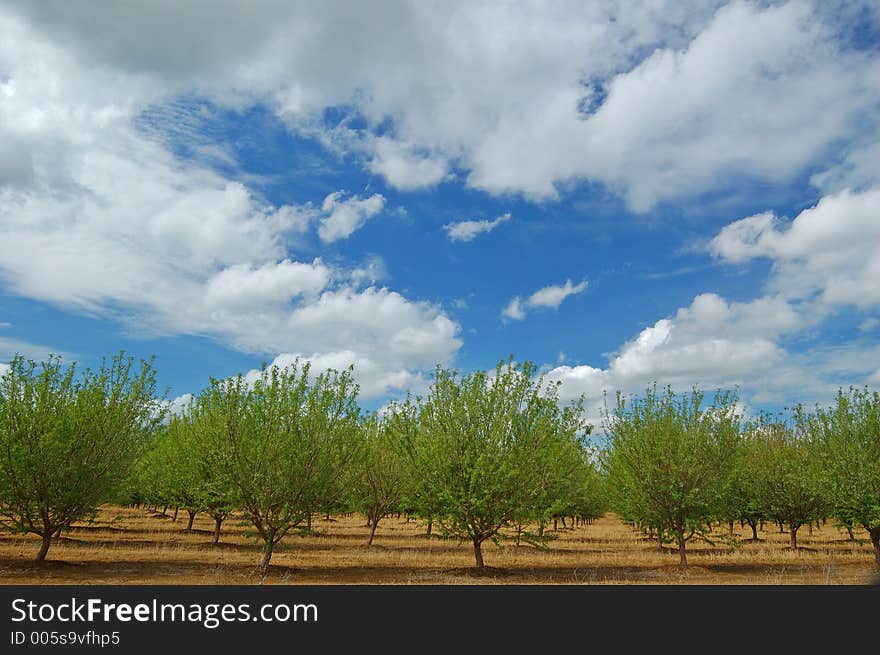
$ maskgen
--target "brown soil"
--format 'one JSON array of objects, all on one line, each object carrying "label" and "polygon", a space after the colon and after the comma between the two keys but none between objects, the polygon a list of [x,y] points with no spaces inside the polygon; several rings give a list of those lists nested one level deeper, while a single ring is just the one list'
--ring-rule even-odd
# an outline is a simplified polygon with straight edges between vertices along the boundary
[{"label": "brown soil", "polygon": [[[311,535],[288,535],[276,550],[265,583],[294,584],[863,584],[876,575],[870,543],[862,533],[856,542],[847,541],[846,532],[828,525],[809,534],[803,528],[798,535],[800,550],[787,549],[788,537],[769,524],[757,544],[744,541],[752,535],[748,528],[736,530],[737,543],[725,543],[727,526],[720,527],[714,545],[696,543],[689,545],[687,574],[679,573],[677,550],[664,551],[610,514],[592,524],[558,531],[544,549],[509,542],[484,544],[485,571],[474,571],[472,545],[437,537],[425,538],[425,523],[391,517],[380,523],[373,546],[366,546],[368,531],[361,516],[335,516],[329,521],[316,517]],[[141,509],[104,506],[93,523],[76,525],[54,542],[46,562],[34,562],[39,543],[35,536],[0,534],[0,584],[253,584],[261,582],[256,566],[260,558],[259,547],[247,525],[237,518],[226,522],[219,545],[211,545],[213,522],[207,515],[198,515],[193,533],[185,532],[186,514],[182,511],[177,521]]]}]

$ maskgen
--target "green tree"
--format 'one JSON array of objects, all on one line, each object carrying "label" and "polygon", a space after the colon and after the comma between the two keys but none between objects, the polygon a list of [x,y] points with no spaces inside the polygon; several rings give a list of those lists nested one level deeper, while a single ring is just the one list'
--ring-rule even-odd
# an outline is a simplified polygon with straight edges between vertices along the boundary
[{"label": "green tree", "polygon": [[553,477],[552,455],[559,452],[561,442],[579,440],[586,426],[579,408],[559,408],[556,384],[545,388],[541,380],[534,378],[535,368],[531,363],[517,365],[511,361],[498,363],[493,377],[480,371],[460,377],[455,372],[437,367],[429,393],[419,411],[419,430],[407,445],[415,477],[421,486],[418,501],[420,514],[433,518],[445,535],[472,543],[476,567],[483,568],[482,544],[488,539],[497,540],[500,530],[528,507],[533,507]]},{"label": "green tree", "polygon": [[151,487],[150,496],[154,502],[184,508],[189,516],[186,531],[192,531],[195,517],[199,512],[206,512],[214,521],[213,544],[219,543],[222,525],[233,509],[235,501],[234,490],[225,471],[215,466],[217,460],[216,443],[212,440],[210,431],[203,429],[203,419],[195,406],[189,406],[180,414],[172,417],[160,432],[155,446],[149,454],[147,469]]},{"label": "green tree", "polygon": [[[555,528],[557,519],[579,515],[586,509],[588,503],[597,500],[588,496],[598,491],[594,485],[596,470],[590,461],[591,451],[578,439],[562,437],[548,442],[541,454],[542,462],[538,469],[540,473],[535,491],[530,500],[518,509],[512,521],[517,546],[523,541],[540,546],[548,537],[543,528],[548,521],[553,520]],[[583,414],[580,402],[563,411]],[[526,530],[525,526],[535,523],[539,526],[537,534]],[[586,437],[590,432],[592,426],[582,425],[582,436]],[[564,419],[563,426],[569,422]]]},{"label": "green tree", "polygon": [[39,365],[16,355],[5,374],[0,377],[0,514],[5,525],[15,531],[34,533],[43,539],[36,560],[44,560],[50,547],[52,535],[74,522],[90,515],[124,483],[138,457],[148,448],[152,435],[162,419],[163,408],[155,393],[155,375],[151,362],[141,361],[139,370],[134,368],[133,360],[120,353],[109,364],[104,359],[97,371],[86,369],[77,377],[75,364],[64,369],[60,358],[52,357]]},{"label": "green tree", "polygon": [[739,520],[749,525],[752,532],[752,541],[756,542],[760,540],[758,536],[758,527],[768,516],[768,502],[771,474],[766,457],[767,445],[762,433],[755,429],[749,429],[744,431],[738,454],[724,494],[725,500],[725,517],[731,520]]},{"label": "green tree", "polygon": [[818,409],[812,417],[801,418],[805,427],[820,448],[826,479],[835,516],[846,525],[860,524],[870,535],[877,566],[880,566],[880,393],[864,388],[851,388],[846,392],[839,390],[835,405],[827,409]]},{"label": "green tree", "polygon": [[694,537],[705,537],[707,523],[719,516],[723,509],[723,493],[734,466],[740,438],[740,420],[736,410],[736,396],[729,392],[718,392],[711,406],[704,406],[703,393],[695,389],[689,394],[678,396],[669,388],[662,395],[650,387],[643,398],[632,398],[628,405],[619,392],[614,411],[605,410],[604,420],[608,446],[603,454],[603,461],[618,509],[623,516],[658,530],[660,540],[666,532],[673,537],[678,547],[681,569],[686,570],[686,543]]},{"label": "green tree", "polygon": [[797,534],[800,527],[824,517],[829,507],[827,489],[823,472],[825,464],[817,447],[807,436],[791,424],[790,420],[776,420],[763,416],[756,428],[759,444],[759,455],[766,470],[766,510],[769,517],[776,522],[788,525],[791,548],[797,549]]},{"label": "green tree", "polygon": [[310,381],[310,364],[297,362],[286,368],[269,367],[251,384],[241,376],[212,383],[196,400],[199,428],[205,432],[214,467],[224,472],[237,503],[264,543],[260,572],[266,574],[275,547],[288,532],[306,522],[317,508],[332,506],[339,501],[343,488],[337,481],[357,449],[356,435],[360,412],[356,401],[358,389],[353,381],[350,369],[344,372],[324,371]]},{"label": "green tree", "polygon": [[392,512],[401,510],[409,473],[400,442],[401,429],[407,429],[401,423],[409,419],[406,415],[396,413],[393,407],[383,418],[373,415],[365,418],[362,424],[363,443],[354,465],[349,485],[352,506],[366,515],[370,529],[368,545],[372,544],[380,520]]}]

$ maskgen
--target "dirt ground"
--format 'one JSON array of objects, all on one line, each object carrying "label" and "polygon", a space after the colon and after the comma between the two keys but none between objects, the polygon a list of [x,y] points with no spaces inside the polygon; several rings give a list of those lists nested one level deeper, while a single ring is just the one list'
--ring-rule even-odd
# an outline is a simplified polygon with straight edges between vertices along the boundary
[{"label": "dirt ground", "polygon": [[[678,573],[678,551],[659,551],[656,542],[647,540],[610,514],[592,524],[558,530],[545,549],[508,542],[483,546],[487,571],[475,574],[471,545],[424,534],[425,523],[390,517],[380,523],[373,546],[366,546],[368,532],[363,517],[351,516],[315,519],[312,535],[289,535],[275,551],[270,572],[263,582],[270,584],[854,584],[868,583],[875,574],[871,545],[862,532],[853,543],[844,532],[828,524],[810,534],[805,526],[799,533],[799,551],[788,549],[788,534],[780,534],[775,526],[767,525],[759,543],[738,542],[752,534],[736,525],[735,541],[689,544],[689,568],[685,575]],[[198,515],[193,533],[185,532],[186,514],[181,511],[178,520],[144,509],[104,506],[93,523],[77,524],[53,544],[46,562],[33,562],[39,543],[35,536],[0,534],[0,584],[256,584],[261,582],[256,566],[261,554],[248,526],[235,519],[226,522],[219,545],[211,545],[213,523],[208,516]]]}]

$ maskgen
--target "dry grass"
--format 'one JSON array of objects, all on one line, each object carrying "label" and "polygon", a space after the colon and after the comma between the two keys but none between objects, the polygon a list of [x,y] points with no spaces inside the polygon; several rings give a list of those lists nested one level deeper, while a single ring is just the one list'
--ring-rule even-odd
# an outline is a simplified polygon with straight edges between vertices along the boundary
[{"label": "dry grass", "polygon": [[[798,535],[802,548],[796,552],[787,548],[788,536],[768,525],[760,543],[693,543],[689,548],[689,571],[683,576],[678,571],[678,552],[659,552],[656,543],[644,539],[611,514],[591,525],[560,530],[545,550],[511,543],[484,545],[484,558],[491,568],[481,575],[474,574],[471,546],[436,537],[425,538],[423,523],[391,517],[380,524],[373,547],[366,546],[367,531],[362,518],[354,516],[315,520],[312,535],[289,535],[274,553],[271,570],[263,582],[282,584],[830,584],[861,584],[870,581],[875,572],[870,543],[863,539],[850,543],[845,532],[832,527],[830,523],[810,536],[804,527]],[[93,523],[76,525],[52,546],[46,563],[33,562],[39,543],[34,536],[0,535],[0,584],[252,584],[261,582],[256,569],[260,550],[246,525],[232,519],[225,525],[220,545],[211,545],[212,522],[205,516],[198,516],[193,533],[185,533],[186,515],[182,511],[178,521],[139,509],[104,506]],[[742,539],[750,535],[748,528],[735,532]]]}]

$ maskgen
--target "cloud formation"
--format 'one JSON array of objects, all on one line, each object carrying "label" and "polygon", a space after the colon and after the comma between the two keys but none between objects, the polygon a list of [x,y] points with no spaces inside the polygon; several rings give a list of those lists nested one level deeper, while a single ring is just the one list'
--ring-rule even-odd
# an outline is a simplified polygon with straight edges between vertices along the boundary
[{"label": "cloud formation", "polygon": [[379,213],[385,207],[385,198],[380,194],[376,194],[364,199],[357,196],[346,198],[346,191],[338,191],[328,195],[324,200],[321,208],[324,214],[319,220],[318,235],[323,242],[328,243],[349,237],[353,233],[360,228],[372,217]]},{"label": "cloud formation", "polygon": [[774,263],[768,285],[773,291],[794,298],[808,298],[814,295],[825,305],[853,305],[864,309],[880,304],[880,189],[870,189],[863,192],[843,191],[823,198],[813,207],[804,210],[790,222],[784,221],[769,211],[736,221],[723,228],[710,244],[710,251],[722,260],[735,264],[758,258],[768,258]]},{"label": "cloud formation", "polygon": [[523,320],[527,314],[527,310],[538,308],[546,308],[557,309],[566,298],[573,295],[580,294],[588,288],[588,283],[585,279],[575,285],[570,278],[562,285],[549,285],[534,292],[523,302],[519,296],[514,296],[502,312],[502,317],[513,320]]},{"label": "cloud formation", "polygon": [[[377,194],[364,199],[337,192],[327,197],[322,205],[272,205],[244,184],[200,163],[177,160],[165,141],[138,124],[143,108],[160,99],[169,81],[91,63],[71,55],[71,36],[48,38],[4,10],[0,8],[0,69],[3,93],[0,103],[0,142],[18,144],[26,157],[12,159],[16,166],[0,166],[0,201],[0,279],[8,291],[91,316],[117,319],[138,336],[205,335],[243,352],[261,354],[303,352],[318,359],[344,350],[372,363],[375,380],[394,380],[451,360],[460,346],[459,327],[434,304],[410,299],[377,283],[382,267],[374,260],[352,270],[314,258],[303,261],[295,255],[298,240],[317,222],[319,235],[326,241],[344,238],[381,210],[385,198]],[[22,351],[21,342],[4,344]],[[145,57],[155,54],[145,42]]]},{"label": "cloud formation", "polygon": [[[814,180],[824,186],[869,179],[876,167],[880,78],[871,53],[841,40],[838,13],[853,20],[878,22],[872,5],[826,10],[821,3],[684,2],[551,4],[499,5],[393,2],[374,7],[345,2],[327,6],[266,1],[240,6],[151,3],[79,8],[21,2],[6,3],[4,19],[23,38],[52,40],[77,66],[77,78],[98,71],[133,102],[195,92],[229,108],[266,105],[298,133],[312,135],[362,160],[362,165],[401,191],[430,188],[455,173],[474,188],[494,193],[517,193],[532,198],[554,198],[568,181],[586,178],[604,184],[640,212],[668,200],[737,190],[744,179],[784,184],[837,152],[842,163]],[[0,158],[0,175],[25,181],[31,173],[25,141],[5,133],[9,156]],[[325,109],[343,107],[359,119],[327,125],[322,118]]]},{"label": "cloud formation", "polygon": [[467,242],[472,240],[481,234],[487,233],[493,230],[503,223],[511,220],[511,214],[508,212],[492,220],[468,220],[449,223],[443,226],[450,241],[458,241]]}]

